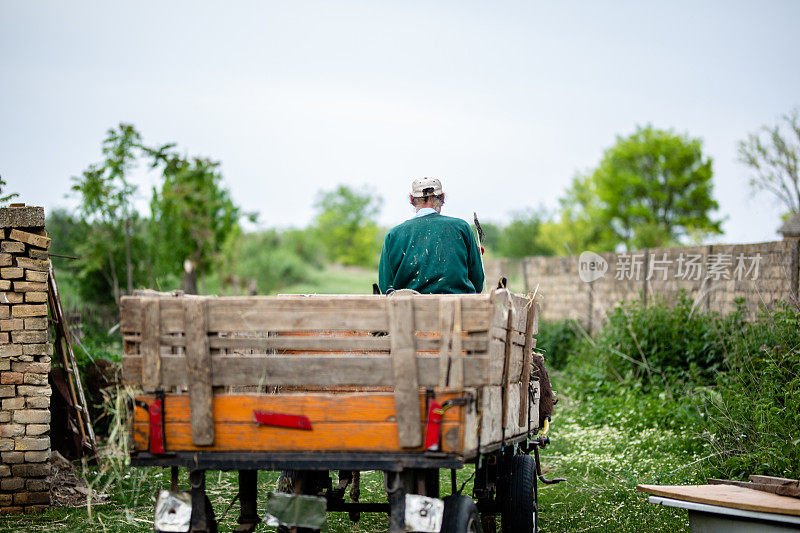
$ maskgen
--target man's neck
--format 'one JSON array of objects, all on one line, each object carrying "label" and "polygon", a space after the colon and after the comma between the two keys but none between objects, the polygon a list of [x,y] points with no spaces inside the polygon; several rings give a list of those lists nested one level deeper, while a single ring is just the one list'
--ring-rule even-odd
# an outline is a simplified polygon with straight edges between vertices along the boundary
[{"label": "man's neck", "polygon": [[424,216],[426,216],[431,214],[438,213],[439,212],[432,207],[422,207],[418,209],[417,209],[416,213],[414,217],[414,218],[418,218]]}]

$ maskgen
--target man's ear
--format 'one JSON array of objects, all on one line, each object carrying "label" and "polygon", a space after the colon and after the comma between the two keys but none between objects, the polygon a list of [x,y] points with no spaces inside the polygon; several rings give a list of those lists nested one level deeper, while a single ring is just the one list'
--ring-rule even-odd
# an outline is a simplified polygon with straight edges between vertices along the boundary
[{"label": "man's ear", "polygon": [[413,203],[414,199],[413,195],[410,194],[409,197],[409,202],[413,207]]}]

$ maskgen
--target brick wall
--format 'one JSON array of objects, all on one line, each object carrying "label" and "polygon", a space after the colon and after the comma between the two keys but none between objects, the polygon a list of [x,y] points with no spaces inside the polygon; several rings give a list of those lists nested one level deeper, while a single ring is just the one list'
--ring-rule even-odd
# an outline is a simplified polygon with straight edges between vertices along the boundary
[{"label": "brick wall", "polygon": [[41,207],[0,207],[0,513],[35,511],[46,507],[50,502],[48,481],[50,450],[50,399],[51,391],[48,381],[52,350],[49,336],[47,279],[49,263],[47,253],[49,242],[45,231],[44,212]]},{"label": "brick wall", "polygon": [[[607,313],[622,301],[651,301],[655,298],[674,299],[680,291],[686,291],[699,309],[727,313],[734,309],[736,298],[743,298],[752,313],[762,304],[769,304],[776,300],[797,298],[800,274],[800,241],[795,238],[781,241],[741,245],[713,245],[649,249],[622,254],[608,253],[598,254],[606,263],[608,269],[603,276],[589,283],[582,281],[579,272],[579,257],[528,257],[523,263],[526,290],[531,291],[538,286],[544,298],[542,315],[545,320],[578,319],[590,330],[596,329]],[[486,267],[495,275],[502,272],[503,262]]]}]

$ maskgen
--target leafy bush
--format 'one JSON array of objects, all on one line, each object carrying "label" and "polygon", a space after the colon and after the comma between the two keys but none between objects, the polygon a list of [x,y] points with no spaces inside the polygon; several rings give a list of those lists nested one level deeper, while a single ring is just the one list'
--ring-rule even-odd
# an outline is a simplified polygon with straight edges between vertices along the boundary
[{"label": "leafy bush", "polygon": [[560,370],[565,368],[570,354],[579,346],[582,336],[582,328],[579,322],[575,320],[563,320],[551,322],[540,321],[537,337],[536,350],[544,355],[547,367]]},{"label": "leafy bush", "polygon": [[595,372],[599,371],[603,379],[641,381],[645,388],[679,385],[706,385],[714,382],[717,372],[723,369],[728,347],[729,336],[735,336],[744,326],[744,308],[739,308],[730,315],[722,316],[714,312],[700,312],[693,308],[693,303],[684,293],[671,305],[660,299],[645,306],[638,302],[622,304],[609,313],[605,325],[593,340],[587,341],[582,350],[586,357],[599,365]]},{"label": "leafy bush", "polygon": [[770,308],[762,309],[754,322],[745,324],[736,334],[729,337],[729,352],[724,371],[719,374],[716,391],[708,396],[708,437],[715,451],[712,461],[723,476],[744,478],[748,475],[759,474],[796,478],[800,478],[800,309],[796,304],[780,303]]},{"label": "leafy bush", "polygon": [[291,231],[285,234],[273,229],[259,232],[246,234],[241,237],[237,247],[238,260],[236,269],[239,276],[256,281],[258,292],[262,294],[268,294],[282,287],[307,280],[314,265],[314,261],[310,261],[298,253],[304,254],[309,258],[314,253],[311,248],[303,249],[299,248],[298,243],[302,241]]}]

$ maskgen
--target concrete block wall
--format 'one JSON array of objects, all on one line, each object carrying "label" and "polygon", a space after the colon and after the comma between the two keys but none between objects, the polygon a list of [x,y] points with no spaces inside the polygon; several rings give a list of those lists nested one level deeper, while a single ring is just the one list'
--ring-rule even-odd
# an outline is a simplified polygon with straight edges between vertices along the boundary
[{"label": "concrete block wall", "polygon": [[50,240],[46,235],[43,208],[19,206],[0,209],[0,514],[36,511],[47,507],[50,502],[49,485],[47,481],[51,449],[50,436],[50,403],[51,389],[48,383],[52,350],[48,322],[48,302],[47,281],[49,261],[47,252]]},{"label": "concrete block wall", "polygon": [[[542,318],[548,320],[578,319],[588,330],[596,330],[608,312],[621,302],[642,301],[646,303],[658,298],[673,300],[682,290],[687,293],[698,309],[728,313],[735,309],[737,297],[743,299],[753,316],[761,305],[768,305],[778,300],[796,299],[800,288],[800,242],[796,238],[781,241],[739,245],[713,245],[646,249],[623,254],[609,253],[599,254],[609,266],[604,276],[587,284],[579,278],[579,257],[528,257],[523,262],[526,291],[538,286],[543,298]],[[632,263],[637,263],[638,273],[624,268]]]}]

